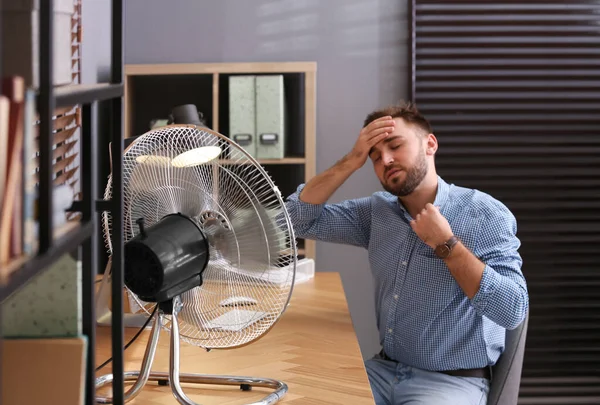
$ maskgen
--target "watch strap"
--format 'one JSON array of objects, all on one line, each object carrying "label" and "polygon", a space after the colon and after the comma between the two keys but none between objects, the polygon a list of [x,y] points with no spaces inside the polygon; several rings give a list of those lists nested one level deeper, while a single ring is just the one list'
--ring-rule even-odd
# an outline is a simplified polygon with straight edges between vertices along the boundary
[{"label": "watch strap", "polygon": [[452,250],[456,244],[457,244],[459,240],[457,236],[454,235],[444,243]]}]

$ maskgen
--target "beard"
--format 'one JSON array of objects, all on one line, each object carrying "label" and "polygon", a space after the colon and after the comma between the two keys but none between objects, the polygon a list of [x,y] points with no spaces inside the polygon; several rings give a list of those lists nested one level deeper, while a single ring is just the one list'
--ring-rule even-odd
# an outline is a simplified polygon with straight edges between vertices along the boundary
[{"label": "beard", "polygon": [[[400,181],[399,178],[393,178],[381,183],[384,189],[388,192],[396,196],[401,197],[406,196],[412,193],[422,181],[425,177],[428,171],[428,166],[424,151],[422,149],[414,164],[411,168],[405,170],[405,176],[404,181]],[[386,170],[386,177],[388,171],[396,167]]]}]

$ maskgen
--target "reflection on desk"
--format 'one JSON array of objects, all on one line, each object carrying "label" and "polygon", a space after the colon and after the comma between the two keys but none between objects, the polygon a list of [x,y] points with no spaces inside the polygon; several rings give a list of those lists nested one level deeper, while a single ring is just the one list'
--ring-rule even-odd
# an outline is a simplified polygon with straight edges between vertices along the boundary
[{"label": "reflection on desk", "polygon": [[[192,373],[236,375],[279,379],[288,385],[288,393],[280,403],[291,404],[334,404],[373,405],[374,403],[359,346],[351,320],[339,273],[316,273],[315,278],[295,287],[290,305],[276,325],[259,340],[246,346],[228,350],[214,350],[209,352],[181,341],[181,373]],[[194,401],[204,405],[217,404],[244,404],[261,399],[269,390],[257,389],[246,393],[233,387],[211,386],[197,386],[182,384],[186,394]],[[128,404],[152,405],[177,403],[169,387],[160,387],[155,383],[148,383],[138,397]],[[148,329],[125,351],[125,371],[139,370],[149,335]],[[162,331],[152,371],[168,372],[169,358],[169,337],[167,331]],[[110,357],[110,327],[98,327],[96,364],[100,364]],[[137,332],[134,328],[126,328],[125,335],[126,342]],[[98,376],[111,372],[109,365],[98,371]],[[99,394],[110,395],[110,386],[100,390]]]}]

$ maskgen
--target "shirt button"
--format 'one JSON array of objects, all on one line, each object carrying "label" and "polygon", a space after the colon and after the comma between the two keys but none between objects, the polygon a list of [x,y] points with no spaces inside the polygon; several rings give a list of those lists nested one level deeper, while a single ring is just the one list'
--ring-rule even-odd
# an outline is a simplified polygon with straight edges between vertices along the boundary
[{"label": "shirt button", "polygon": [[406,266],[407,264],[406,260],[405,262],[404,260],[402,263],[403,266]]},{"label": "shirt button", "polygon": [[393,331],[390,327],[388,330],[388,334],[389,332],[391,334]]},{"label": "shirt button", "polygon": [[396,293],[394,296],[395,301],[396,299],[397,301],[399,297]]}]

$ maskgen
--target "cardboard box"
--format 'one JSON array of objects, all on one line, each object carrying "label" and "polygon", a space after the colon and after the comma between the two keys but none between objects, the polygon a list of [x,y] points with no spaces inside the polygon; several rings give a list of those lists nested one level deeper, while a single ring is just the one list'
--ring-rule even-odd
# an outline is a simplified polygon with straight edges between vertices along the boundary
[{"label": "cardboard box", "polygon": [[0,402],[4,405],[54,404],[67,405],[82,405],[84,401],[85,386],[84,382],[87,354],[87,346],[88,342],[85,336],[70,338],[26,339],[8,339],[1,341],[2,347],[2,391],[0,395]]}]

